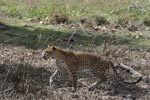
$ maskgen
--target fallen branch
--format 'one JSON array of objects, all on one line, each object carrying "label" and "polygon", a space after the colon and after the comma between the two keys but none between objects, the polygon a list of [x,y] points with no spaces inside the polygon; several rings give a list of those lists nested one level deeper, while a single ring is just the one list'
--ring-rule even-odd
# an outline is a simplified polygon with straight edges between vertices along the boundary
[{"label": "fallen branch", "polygon": [[124,68],[125,69],[127,69],[136,76],[141,77],[143,77],[143,75],[132,68],[128,66],[123,64],[124,63],[120,63],[120,66]]}]

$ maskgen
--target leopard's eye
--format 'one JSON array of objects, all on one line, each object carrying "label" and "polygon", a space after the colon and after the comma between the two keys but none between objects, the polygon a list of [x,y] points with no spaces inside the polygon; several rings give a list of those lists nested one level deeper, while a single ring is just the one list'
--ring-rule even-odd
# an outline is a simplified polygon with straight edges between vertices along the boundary
[{"label": "leopard's eye", "polygon": [[46,50],[45,55],[48,55],[48,52]]}]

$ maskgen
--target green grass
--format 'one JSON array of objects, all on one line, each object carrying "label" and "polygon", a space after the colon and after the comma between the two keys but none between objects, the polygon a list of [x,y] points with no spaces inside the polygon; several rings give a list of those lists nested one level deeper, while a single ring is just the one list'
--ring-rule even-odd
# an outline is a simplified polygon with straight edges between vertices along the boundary
[{"label": "green grass", "polygon": [[60,14],[67,15],[70,19],[75,20],[80,17],[83,16],[90,16],[99,15],[104,16],[111,20],[115,20],[122,17],[126,16],[129,18],[137,20],[141,20],[150,15],[150,4],[148,0],[141,1],[135,0],[121,0],[123,1],[117,0],[112,0],[114,1],[106,0],[62,0],[64,1],[58,0],[15,0],[1,0],[0,3],[0,12],[8,16],[21,18],[24,17],[30,17],[39,16],[44,17],[50,15],[54,13],[58,13]]},{"label": "green grass", "polygon": [[[0,30],[0,32],[5,35],[0,37],[0,42],[3,43],[9,43],[17,45],[22,45],[26,46],[30,48],[35,48],[43,46],[46,46],[47,44],[51,44],[63,46],[68,47],[71,45],[75,46],[79,48],[85,47],[89,48],[92,47],[96,48],[100,45],[104,43],[104,41],[112,43],[110,42],[112,41],[106,41],[113,37],[114,41],[116,38],[117,42],[116,42],[112,45],[124,45],[132,47],[150,47],[150,36],[145,32],[141,32],[145,35],[137,39],[134,37],[138,34],[136,32],[132,32],[130,37],[129,32],[128,32],[124,34],[119,34],[121,33],[116,34],[109,32],[108,33],[100,32],[92,42],[92,40],[96,33],[92,32],[84,32],[81,30],[77,30],[76,34],[73,37],[73,42],[71,42],[68,46],[66,40],[67,38],[68,40],[71,35],[71,31],[73,31],[68,28],[58,27],[46,25],[42,25],[37,23],[26,22],[25,19],[37,16],[44,18],[47,16],[50,16],[54,14],[64,15],[68,17],[69,19],[74,20],[78,20],[82,16],[103,16],[111,22],[111,24],[114,23],[118,22],[118,20],[126,20],[131,22],[132,23],[136,24],[143,23],[145,19],[148,19],[150,15],[150,2],[147,0],[142,1],[138,0],[112,0],[114,1],[106,0],[51,0],[0,0],[0,21],[8,24],[10,29],[6,30]],[[145,23],[149,26],[149,21]]]},{"label": "green grass", "polygon": [[[0,30],[1,34],[0,39],[0,43],[10,44],[19,45],[25,46],[29,48],[35,48],[33,49],[40,48],[47,46],[49,44],[56,45],[68,48],[70,46],[74,46],[74,47],[79,49],[92,48],[98,48],[105,42],[110,43],[110,45],[115,45],[120,46],[118,45],[133,47],[131,48],[150,47],[150,36],[148,32],[143,33],[142,37],[140,37],[136,39],[135,37],[137,34],[136,32],[132,32],[129,34],[124,34],[116,33],[116,34],[109,32],[101,32],[97,33],[93,32],[84,32],[78,29],[72,39],[72,43],[71,41],[68,45],[67,43],[73,31],[68,28],[51,26],[34,23],[31,23],[24,21],[20,19],[13,19],[5,18],[5,21],[3,17],[3,19],[0,19],[0,21],[7,23],[9,25],[7,29],[5,30]],[[93,39],[96,34],[98,35],[96,37],[93,41]]]}]

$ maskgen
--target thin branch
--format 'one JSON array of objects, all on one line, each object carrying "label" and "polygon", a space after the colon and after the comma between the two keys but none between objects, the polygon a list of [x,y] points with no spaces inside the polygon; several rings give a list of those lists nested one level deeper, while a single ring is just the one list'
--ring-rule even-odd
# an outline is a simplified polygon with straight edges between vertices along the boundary
[{"label": "thin branch", "polygon": [[74,29],[70,37],[67,42],[67,44],[68,46],[70,42],[73,37],[76,33],[76,30]]}]

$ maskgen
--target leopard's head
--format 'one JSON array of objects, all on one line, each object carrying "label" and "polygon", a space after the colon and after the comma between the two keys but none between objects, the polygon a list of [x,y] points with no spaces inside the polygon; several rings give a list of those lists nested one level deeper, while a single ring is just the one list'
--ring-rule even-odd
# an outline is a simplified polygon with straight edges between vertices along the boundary
[{"label": "leopard's head", "polygon": [[48,46],[45,50],[45,52],[43,56],[43,59],[46,60],[50,58],[56,59],[54,58],[56,58],[56,54],[57,48],[54,46],[52,46],[48,45]]}]

